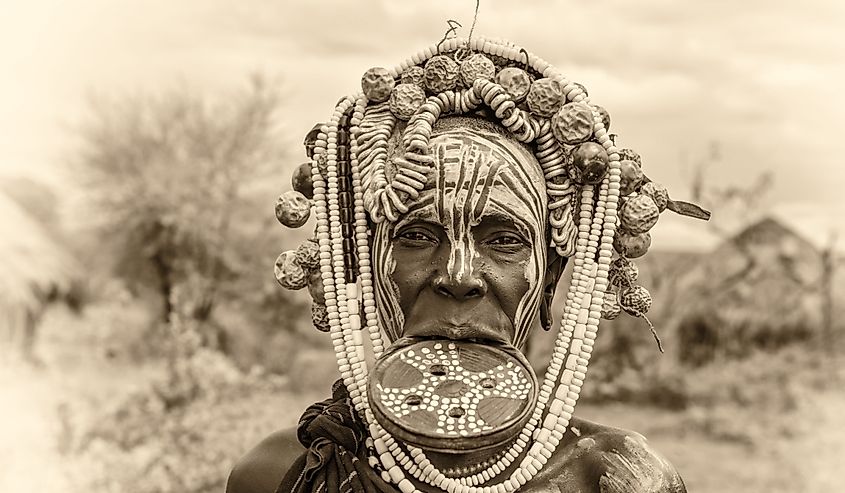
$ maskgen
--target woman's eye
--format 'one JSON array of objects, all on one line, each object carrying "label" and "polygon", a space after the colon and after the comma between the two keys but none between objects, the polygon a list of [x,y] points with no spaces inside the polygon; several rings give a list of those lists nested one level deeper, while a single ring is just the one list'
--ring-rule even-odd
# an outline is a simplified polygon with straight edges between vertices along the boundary
[{"label": "woman's eye", "polygon": [[492,237],[487,243],[492,246],[513,247],[522,246],[526,243],[522,238],[515,234],[509,233],[504,233],[502,234],[498,234]]},{"label": "woman's eye", "polygon": [[424,231],[415,229],[416,230],[408,230],[400,233],[395,237],[398,239],[413,243],[432,243],[436,242],[436,238],[429,233]]},{"label": "woman's eye", "polygon": [[419,232],[411,231],[412,232],[407,232],[400,235],[402,238],[417,241],[424,241],[429,239],[427,235]]}]

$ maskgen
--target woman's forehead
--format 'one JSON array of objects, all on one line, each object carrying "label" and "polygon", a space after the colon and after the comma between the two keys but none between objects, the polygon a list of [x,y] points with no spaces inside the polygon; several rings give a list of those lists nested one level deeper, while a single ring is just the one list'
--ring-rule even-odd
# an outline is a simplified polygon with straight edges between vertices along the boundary
[{"label": "woman's forehead", "polygon": [[527,220],[542,222],[545,217],[546,203],[545,184],[539,165],[533,155],[522,145],[500,134],[473,128],[454,127],[434,134],[430,143],[430,154],[434,159],[434,171],[429,177],[429,182],[418,198],[409,205],[409,210],[399,222],[404,223],[415,219],[441,223],[447,225],[459,216],[466,222],[477,224],[485,217],[507,218],[514,222],[523,222]]},{"label": "woman's forehead", "polygon": [[[468,147],[475,148],[480,151],[487,161],[498,161],[499,166],[520,168],[533,179],[543,183],[541,167],[530,149],[502,131],[495,131],[489,125],[485,126],[480,123],[474,123],[470,125],[458,125],[450,120],[446,120],[447,124],[435,127],[430,140],[430,153],[434,155],[441,154],[448,158],[447,164],[453,164],[446,167],[447,173],[459,174],[462,168],[469,164],[466,160],[469,156],[464,154]],[[455,119],[464,122],[476,122],[471,119]],[[463,166],[453,166],[459,163]]]}]

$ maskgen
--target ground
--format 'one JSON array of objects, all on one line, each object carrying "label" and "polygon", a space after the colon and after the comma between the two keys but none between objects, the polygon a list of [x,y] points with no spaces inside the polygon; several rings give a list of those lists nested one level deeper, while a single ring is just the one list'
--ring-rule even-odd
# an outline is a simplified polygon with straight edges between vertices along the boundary
[{"label": "ground", "polygon": [[[841,486],[840,474],[845,461],[845,389],[809,392],[801,405],[803,421],[794,423],[795,433],[773,432],[771,437],[751,443],[730,439],[717,439],[691,423],[689,414],[622,404],[593,405],[581,403],[576,411],[584,418],[638,431],[675,464],[693,493],[734,492],[807,493],[837,491]],[[77,431],[69,410],[85,406],[95,408],[143,383],[156,371],[154,367],[118,362],[103,357],[101,349],[89,344],[63,354],[45,354],[45,368],[33,368],[18,362],[4,361],[0,369],[0,471],[0,492],[61,491],[71,493],[83,490],[69,490],[65,475],[75,462],[67,449]],[[231,450],[232,460],[244,452],[248,443],[254,443],[274,428],[292,425],[307,404],[322,396],[320,392],[303,393],[298,387],[270,394],[253,396],[259,408],[273,411],[250,431],[254,436],[243,439],[244,450]],[[302,361],[312,363],[320,358],[319,354],[301,355]],[[311,381],[308,388],[329,388],[328,382]],[[54,331],[49,337],[59,342],[66,336]],[[223,463],[218,472],[222,476],[231,465]],[[325,372],[321,379],[330,380],[332,372]],[[219,415],[232,415],[222,408]]]}]

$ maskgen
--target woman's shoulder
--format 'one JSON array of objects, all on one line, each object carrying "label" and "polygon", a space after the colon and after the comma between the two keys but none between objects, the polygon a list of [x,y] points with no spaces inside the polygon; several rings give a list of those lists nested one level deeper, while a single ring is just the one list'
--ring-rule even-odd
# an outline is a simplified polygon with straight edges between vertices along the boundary
[{"label": "woman's shoulder", "polygon": [[669,461],[651,447],[645,437],[638,433],[573,417],[565,435],[555,453],[537,478],[542,483],[558,484],[562,491],[592,491],[604,493],[685,493],[686,489],[680,475]]},{"label": "woman's shoulder", "polygon": [[263,440],[239,460],[233,468],[228,480],[226,489],[226,493],[274,493],[286,473],[294,462],[305,450],[303,446],[298,441],[295,428],[275,432]]}]

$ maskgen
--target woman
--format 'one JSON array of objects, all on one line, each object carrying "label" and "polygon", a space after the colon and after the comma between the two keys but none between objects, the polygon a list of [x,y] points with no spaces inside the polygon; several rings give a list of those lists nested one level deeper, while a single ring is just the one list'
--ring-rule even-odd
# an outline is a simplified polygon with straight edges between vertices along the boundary
[{"label": "woman", "polygon": [[[665,189],[644,177],[635,152],[617,149],[608,131],[609,115],[590,101],[582,86],[569,81],[541,59],[506,41],[452,38],[427,48],[392,70],[369,69],[362,79],[363,93],[339,101],[331,121],[317,134],[307,172],[294,177],[295,191],[281,196],[276,214],[284,225],[298,227],[308,219],[312,195],[317,218],[316,239],[276,260],[277,280],[288,289],[308,286],[314,298],[314,325],[331,333],[341,374],[331,399],[308,408],[297,430],[274,434],[251,451],[234,469],[227,488],[231,493],[289,491],[524,491],[685,492],[679,473],[639,435],[581,420],[572,415],[585,375],[600,317],[613,318],[622,310],[641,317],[652,303],[647,291],[636,283],[636,268],[630,259],[644,254],[650,242],[649,231],[664,208],[699,217],[706,214],[692,205],[669,201]],[[520,350],[536,325],[552,328],[551,301],[567,261],[575,263],[558,337],[546,374],[539,382]],[[368,366],[365,339],[376,360]]]}]

